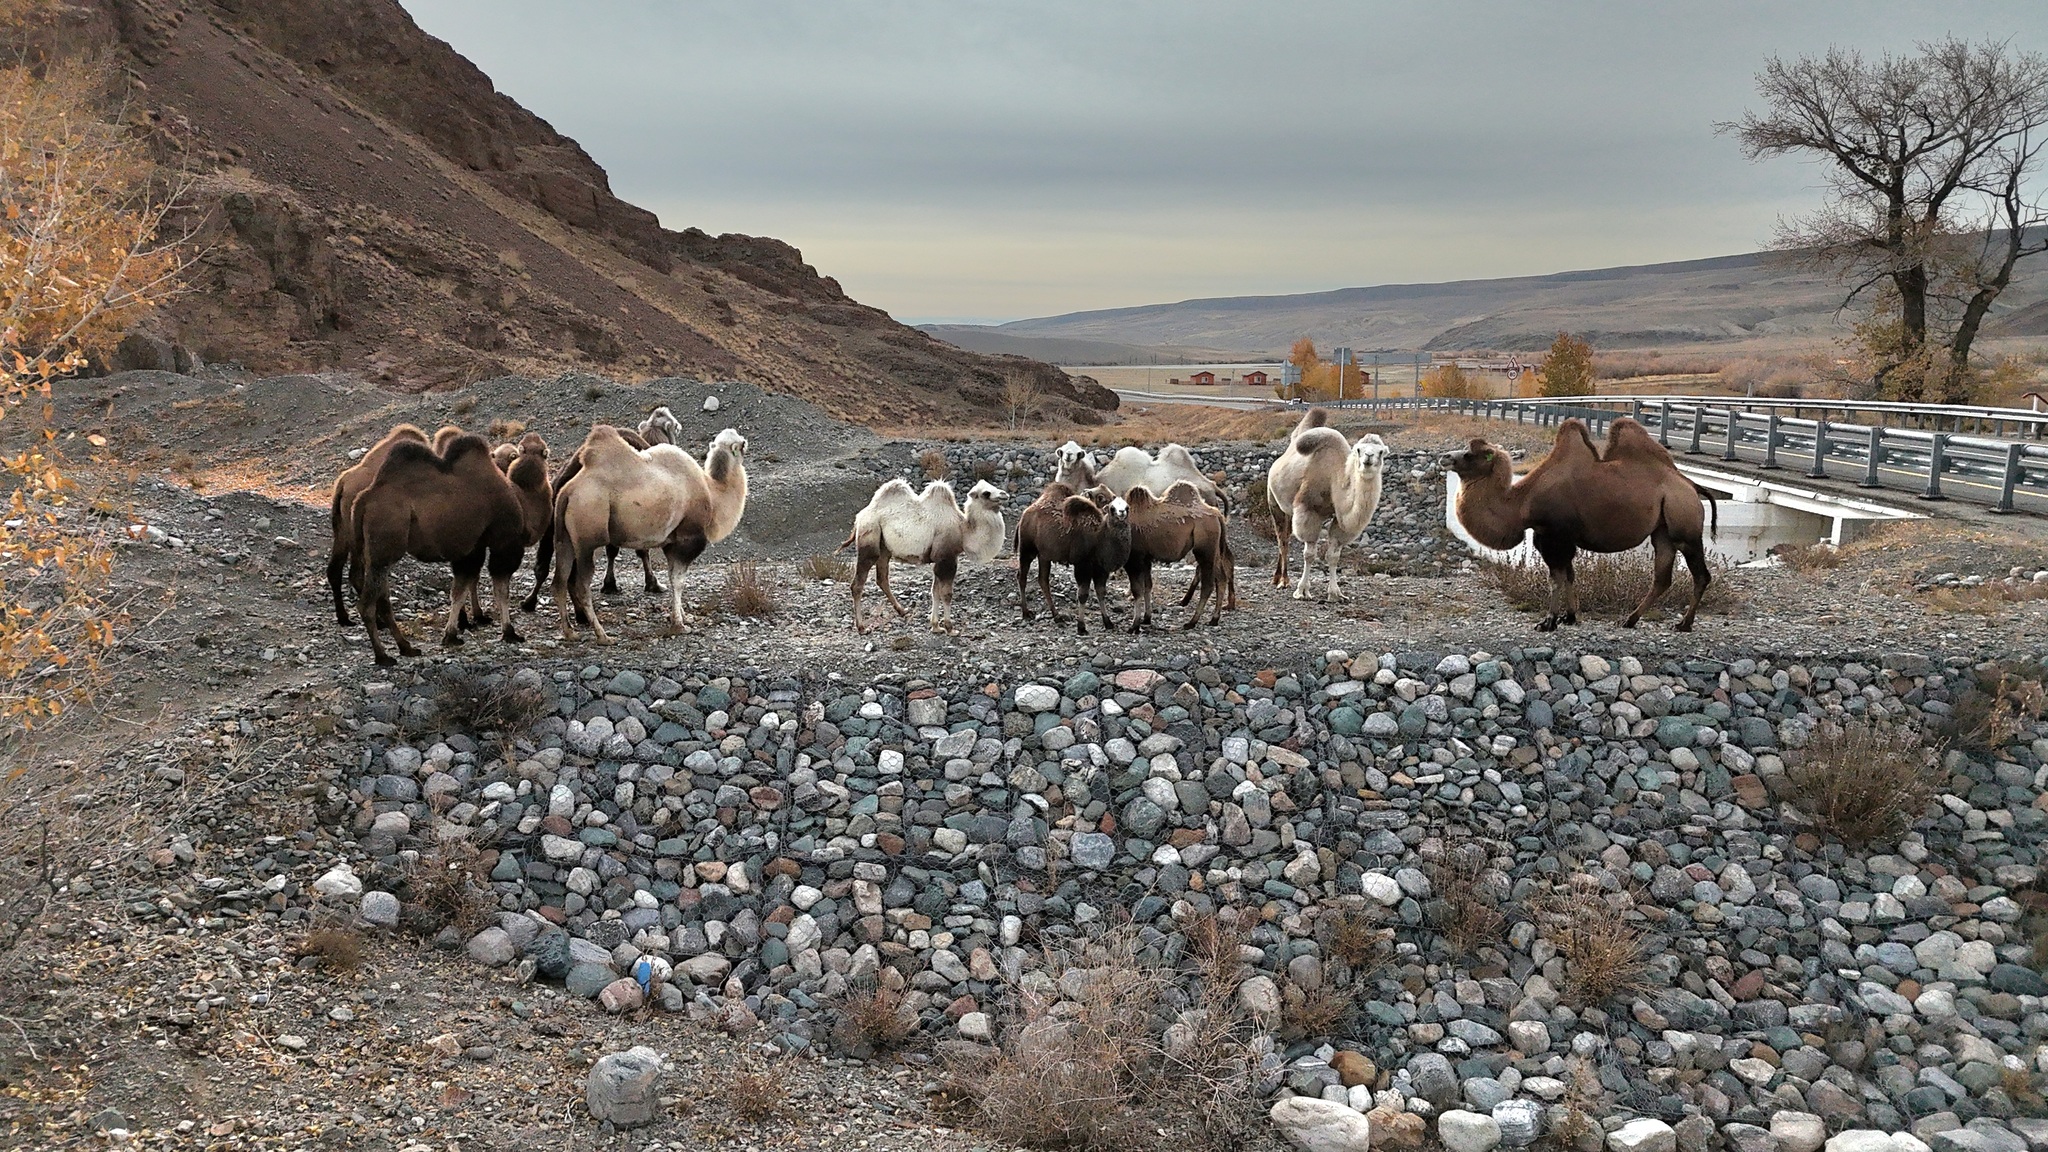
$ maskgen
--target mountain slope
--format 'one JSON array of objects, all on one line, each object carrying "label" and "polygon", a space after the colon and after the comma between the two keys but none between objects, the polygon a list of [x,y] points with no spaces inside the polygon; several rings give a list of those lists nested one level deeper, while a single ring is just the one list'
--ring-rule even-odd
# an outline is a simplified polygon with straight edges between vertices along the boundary
[{"label": "mountain slope", "polygon": [[154,319],[154,339],[129,341],[127,363],[166,358],[174,342],[203,358],[270,372],[338,366],[366,371],[396,389],[450,386],[509,371],[736,376],[808,399],[847,419],[877,421],[952,419],[994,406],[1006,380],[1023,377],[1080,411],[1114,407],[1114,394],[1028,359],[978,355],[945,344],[853,300],[791,247],[773,239],[664,230],[653,215],[613,196],[603,170],[578,146],[492,87],[488,78],[446,44],[423,33],[394,0],[94,0],[76,33],[117,49],[159,129],[159,142],[205,174],[188,220],[206,250],[188,295]]},{"label": "mountain slope", "polygon": [[[1283,354],[1294,340],[1307,334],[1321,346],[1347,345],[1363,349],[1538,349],[1548,346],[1558,330],[1570,330],[1605,348],[1834,336],[1843,330],[1840,284],[1773,254],[1757,253],[1671,263],[1568,272],[1543,276],[1350,288],[1310,294],[1206,299],[1022,320],[987,329],[994,335],[1148,345],[1202,345],[1258,354]],[[1994,317],[2014,316],[2048,296],[2048,260],[2023,264]]]}]

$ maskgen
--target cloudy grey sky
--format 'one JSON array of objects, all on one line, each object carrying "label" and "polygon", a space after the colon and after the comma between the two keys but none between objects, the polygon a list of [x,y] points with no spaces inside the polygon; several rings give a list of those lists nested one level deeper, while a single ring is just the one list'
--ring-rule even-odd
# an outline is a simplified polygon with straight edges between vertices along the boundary
[{"label": "cloudy grey sky", "polygon": [[504,91],[586,146],[625,198],[656,211],[667,226],[771,235],[791,242],[856,297],[909,321],[988,321],[1207,296],[1302,292],[1366,284],[1516,275],[1744,252],[1767,242],[1777,217],[1813,203],[1816,172],[1790,160],[1752,166],[1711,126],[1754,105],[1753,75],[1767,55],[1821,52],[1833,43],[1877,54],[1950,33],[2048,51],[2048,5],[2035,0],[1956,2],[1716,3],[1318,2],[865,0],[861,3],[496,0],[402,0],[420,24],[479,64]]}]

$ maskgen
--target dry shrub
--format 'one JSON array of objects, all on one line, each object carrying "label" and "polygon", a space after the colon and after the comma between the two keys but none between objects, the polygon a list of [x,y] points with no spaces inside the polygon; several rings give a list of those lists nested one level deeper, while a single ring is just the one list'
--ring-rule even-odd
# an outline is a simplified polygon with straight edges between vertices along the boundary
[{"label": "dry shrub", "polygon": [[2022,1115],[2037,1116],[2048,1104],[2037,1087],[2033,1078],[2025,1069],[2002,1066],[2000,1084],[2009,1099],[2022,1110]]},{"label": "dry shrub", "polygon": [[842,1050],[852,1057],[865,1060],[901,1049],[916,1031],[918,1024],[917,1016],[905,1008],[902,994],[879,983],[852,991],[842,1005],[833,1032],[834,1038]]},{"label": "dry shrub", "polygon": [[1825,542],[1818,542],[1804,545],[1788,544],[1776,547],[1773,552],[1787,568],[1802,573],[1809,573],[1834,569],[1840,566],[1844,558],[1841,550]]},{"label": "dry shrub", "polygon": [[319,957],[323,968],[339,972],[353,972],[360,966],[363,955],[363,942],[361,934],[354,929],[340,926],[328,926],[314,929],[293,950],[298,957]]},{"label": "dry shrub", "polygon": [[452,416],[462,416],[466,415],[475,409],[477,402],[476,397],[472,394],[465,394],[455,398],[450,405],[449,410]]},{"label": "dry shrub", "polygon": [[951,475],[951,467],[943,451],[931,447],[922,452],[918,458],[924,477],[929,480],[943,480]]},{"label": "dry shrub", "polygon": [[1938,611],[1966,613],[1980,615],[1995,615],[2010,605],[2048,599],[2048,584],[2021,579],[1999,579],[1972,586],[1938,587],[1930,591],[1926,598],[1929,607]]},{"label": "dry shrub", "polygon": [[1377,904],[1339,908],[1325,917],[1327,938],[1324,947],[1330,956],[1348,966],[1356,975],[1367,975],[1384,966],[1392,956],[1393,930],[1386,925],[1386,914]]},{"label": "dry shrub", "polygon": [[444,673],[436,693],[437,715],[447,730],[475,734],[491,732],[509,734],[522,733],[555,709],[555,702],[547,691],[528,685],[518,685],[503,673],[483,668],[455,667]]},{"label": "dry shrub", "polygon": [[829,553],[818,553],[807,557],[799,566],[800,572],[808,579],[817,581],[842,582],[849,580],[851,575],[851,567],[840,555]]},{"label": "dry shrub", "polygon": [[1548,1146],[1561,1149],[1572,1149],[1601,1131],[1599,1116],[1604,1108],[1601,1089],[1596,1076],[1585,1064],[1571,1070],[1564,1097],[1548,1114],[1545,1136]]},{"label": "dry shrub", "polygon": [[1246,487],[1241,515],[1244,522],[1254,535],[1269,541],[1277,540],[1273,516],[1274,510],[1269,498],[1267,480],[1264,476],[1253,479]]},{"label": "dry shrub", "polygon": [[1725,361],[1719,356],[1696,354],[1665,354],[1655,349],[1643,350],[1597,351],[1594,357],[1595,376],[1603,380],[1624,380],[1651,377],[1712,375],[1723,370]]},{"label": "dry shrub", "polygon": [[[1579,553],[1574,563],[1575,582],[1581,613],[1626,616],[1650,589],[1654,575],[1654,558],[1648,550],[1611,554]],[[1479,557],[1473,561],[1481,578],[1496,589],[1512,606],[1525,611],[1546,611],[1551,585],[1548,569],[1540,563],[1522,563]],[[1735,604],[1726,566],[1710,559],[1708,563],[1714,578],[1703,598],[1700,611],[1708,613],[1723,613]],[[1672,588],[1652,611],[1669,605],[1680,611],[1690,598],[1691,577],[1682,560],[1675,562]]]},{"label": "dry shrub", "polygon": [[2048,714],[2048,661],[2003,661],[1974,670],[1969,681],[1952,702],[1952,713],[1940,732],[1945,743],[1975,751],[1992,753],[2029,738],[2035,724]]},{"label": "dry shrub", "polygon": [[518,439],[526,430],[527,426],[524,421],[506,418],[493,419],[488,428],[488,434],[491,439],[502,442],[509,442]]},{"label": "dry shrub", "polygon": [[786,1100],[786,1092],[780,1079],[765,1070],[733,1073],[723,1085],[723,1096],[730,1113],[736,1118],[747,1123],[757,1123],[771,1117],[781,1110]]},{"label": "dry shrub", "polygon": [[779,609],[779,598],[773,586],[763,583],[758,565],[752,560],[738,560],[729,565],[724,586],[724,606],[736,615],[751,618],[766,618],[774,615]]},{"label": "dry shrub", "polygon": [[1882,726],[1860,721],[1842,725],[1827,724],[1811,734],[1796,765],[1788,765],[1787,773],[1797,808],[1811,816],[1825,831],[1848,844],[1859,847],[1904,833],[1934,800],[1937,791],[1929,769],[1932,753],[1918,732],[1910,728]]},{"label": "dry shrub", "polygon": [[602,385],[596,382],[590,382],[584,388],[583,393],[585,400],[594,402],[602,398],[605,394]]},{"label": "dry shrub", "polygon": [[400,922],[421,936],[431,936],[452,925],[466,940],[494,923],[499,909],[491,894],[488,872],[482,868],[478,850],[468,842],[448,842],[436,851],[420,856],[411,869],[407,884],[408,896]]},{"label": "dry shrub", "polygon": [[1000,470],[1000,463],[993,459],[981,459],[974,464],[973,474],[976,480],[993,482]]},{"label": "dry shrub", "polygon": [[1577,1008],[1591,1007],[1619,997],[1643,994],[1648,988],[1649,964],[1646,947],[1647,929],[1633,919],[1633,899],[1619,893],[1613,898],[1624,906],[1611,906],[1594,878],[1577,873],[1535,901],[1533,911],[1542,936],[1550,941],[1563,963],[1565,977],[1564,996]]},{"label": "dry shrub", "polygon": [[1507,920],[1484,881],[1492,865],[1487,847],[1477,841],[1461,840],[1438,844],[1422,853],[1424,870],[1432,888],[1432,897],[1424,910],[1430,924],[1462,955],[1472,955],[1480,946],[1498,940]]},{"label": "dry shrub", "polygon": [[1048,973],[1075,998],[1061,1005],[1047,995],[1024,990],[1009,1046],[984,1065],[955,1069],[949,1094],[968,1096],[982,1128],[1005,1144],[1046,1149],[1120,1150],[1155,1145],[1154,1134],[1170,1132],[1173,1147],[1240,1148],[1257,1110],[1260,1047],[1256,1026],[1234,1007],[1242,930],[1235,917],[1210,916],[1190,926],[1192,972],[1180,972],[1142,957],[1137,932],[1127,926],[1048,958]]}]

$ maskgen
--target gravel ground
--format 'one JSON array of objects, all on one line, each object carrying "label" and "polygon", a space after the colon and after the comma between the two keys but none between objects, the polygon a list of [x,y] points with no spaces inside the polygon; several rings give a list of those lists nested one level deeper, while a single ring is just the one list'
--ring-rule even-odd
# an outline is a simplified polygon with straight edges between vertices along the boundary
[{"label": "gravel ground", "polygon": [[[1441,529],[1441,484],[1425,463],[1442,445],[1395,442],[1387,499],[1339,605],[1297,603],[1270,586],[1271,547],[1235,522],[1240,604],[1217,628],[1143,635],[1017,621],[1013,567],[968,569],[955,593],[960,638],[922,631],[923,571],[898,569],[911,620],[856,637],[844,585],[802,576],[883,476],[923,477],[922,453],[936,446],[959,478],[986,470],[1027,504],[1051,446],[890,441],[825,421],[806,405],[723,384],[718,414],[701,413],[704,386],[496,381],[477,386],[464,423],[518,417],[569,447],[593,413],[624,421],[667,401],[702,439],[729,422],[749,436],[754,498],[742,533],[706,554],[685,589],[711,616],[687,635],[661,639],[662,603],[636,589],[599,599],[618,646],[556,641],[546,604],[517,649],[480,635],[450,656],[550,687],[561,711],[505,755],[415,707],[448,666],[441,652],[378,675],[357,629],[335,629],[324,586],[325,479],[394,419],[436,424],[463,399],[394,397],[312,377],[274,382],[127,377],[85,384],[61,403],[118,412],[106,431],[147,468],[134,511],[158,532],[122,552],[118,576],[138,619],[99,711],[38,749],[8,823],[18,833],[47,811],[76,841],[53,852],[62,895],[31,937],[3,959],[0,1122],[28,1146],[101,1145],[116,1126],[147,1145],[236,1147],[655,1146],[958,1148],[978,1146],[928,1113],[929,1064],[851,1065],[828,1057],[830,951],[859,952],[856,879],[882,889],[885,952],[911,979],[929,1045],[961,1038],[959,996],[999,1023],[1009,1002],[1000,980],[933,981],[935,950],[1006,966],[1003,919],[1085,926],[1058,886],[1029,894],[1027,852],[1107,845],[1113,856],[1080,894],[1097,912],[1155,893],[1163,941],[1179,923],[1148,838],[1150,779],[1199,786],[1160,821],[1226,853],[1182,871],[1251,890],[1273,910],[1257,969],[1284,989],[1323,909],[1401,892],[1385,909],[1407,949],[1356,1032],[1335,1040],[1378,1064],[1364,1099],[1390,1130],[1447,1112],[1490,1112],[1493,1093],[1549,1105],[1535,1082],[1585,1067],[1606,1085],[1607,1116],[1675,1123],[1683,1146],[1753,1146],[1774,1112],[1823,1114],[1829,1131],[1885,1121],[1996,1119],[2025,1101],[1987,1102],[1964,1033],[2033,1068],[2038,1008],[1991,977],[2027,939],[1988,888],[2029,909],[2035,854],[2038,744],[1945,765],[1951,796],[1896,855],[1842,855],[1778,810],[1771,774],[1816,718],[1862,709],[1922,717],[1977,660],[2048,652],[2048,601],[1986,601],[1964,587],[2042,565],[2037,524],[1923,523],[1856,547],[1835,568],[1730,570],[1731,601],[1688,635],[1596,619],[1546,638],[1474,575]],[[682,1004],[611,1015],[515,962],[493,970],[403,933],[370,932],[361,966],[344,971],[293,957],[309,928],[363,912],[360,896],[322,897],[313,885],[336,867],[409,900],[393,861],[456,828],[501,859],[550,863],[526,811],[566,780],[577,834],[591,812],[672,798],[689,843],[681,858],[625,840],[599,853],[651,883],[680,858],[654,955],[681,967],[697,944],[667,912],[708,886],[706,865],[792,860],[797,871],[736,895],[755,927],[693,954],[722,957],[758,1027],[725,1035],[695,998],[727,989],[679,976]],[[1501,845],[1492,862],[1510,889],[1561,861],[1651,893],[1636,910],[1675,946],[1658,982],[1693,1011],[1758,971],[1764,985],[1695,1020],[1664,999],[1561,1019],[1544,994],[1534,941],[1513,938],[1484,964],[1439,955],[1406,869],[1454,823]],[[642,1042],[667,1055],[662,1123],[614,1138],[581,1105],[589,1061]],[[1764,1003],[1833,1005],[1867,1033],[1861,1065],[1834,1050],[1837,1018],[1790,1021],[1826,1042],[1784,1044]],[[805,886],[826,895],[816,978],[772,965]],[[493,889],[508,915],[552,909],[574,930],[564,879],[521,866]],[[780,604],[762,620],[719,609],[726,561],[754,556]],[[1281,1044],[1272,1051],[1282,1092],[1323,1095],[1332,1050]],[[760,786],[784,793],[786,817],[815,821],[814,847],[751,841]],[[765,1068],[789,1095],[783,1113],[755,1123],[731,1115],[732,1075]],[[1447,1024],[1470,1019],[1502,1038],[1527,1001],[1544,1010],[1546,1049],[1472,1044]],[[428,636],[446,579],[407,565],[396,580],[409,629]],[[888,750],[932,800],[856,812]],[[903,868],[925,868],[956,906],[925,913],[889,902]],[[678,768],[706,749],[717,756],[618,807],[619,764]],[[1264,470],[1268,446],[1221,444],[1197,452],[1238,487]],[[1918,947],[1943,932],[1992,944],[1995,962],[1973,975]],[[1109,730],[1137,719],[1175,738],[1137,775]],[[997,757],[956,781],[922,729],[983,729],[963,763]],[[1711,911],[1731,904],[1786,912],[1738,947]],[[1455,661],[1519,685],[1526,702],[1460,718],[1491,686]],[[1077,747],[1100,773],[1079,793],[1043,790]],[[714,733],[704,688],[748,690]],[[963,922],[937,947],[895,912]],[[1244,785],[1295,815],[1255,824]],[[1134,669],[1163,677],[1143,690],[1088,685]],[[946,703],[937,724],[906,724],[913,698]],[[629,717],[657,747],[606,747]],[[1034,796],[1037,825],[1012,843],[1018,804]],[[1018,687],[1051,687],[1051,707],[1021,708]],[[404,836],[372,834],[387,812],[409,813]],[[1910,915],[1855,921],[1884,896]],[[603,693],[621,671],[642,676],[644,691]],[[1450,1061],[1451,1089],[1420,1059],[1435,1052]],[[867,703],[881,705],[873,736],[856,731]],[[600,714],[613,730],[578,752]],[[986,905],[958,891],[981,878]]]}]

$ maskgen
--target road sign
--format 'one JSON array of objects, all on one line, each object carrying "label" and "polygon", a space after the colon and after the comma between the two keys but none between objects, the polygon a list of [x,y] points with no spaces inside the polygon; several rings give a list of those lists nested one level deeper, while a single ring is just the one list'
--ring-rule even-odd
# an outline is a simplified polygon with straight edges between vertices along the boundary
[{"label": "road sign", "polygon": [[1334,363],[1340,366],[1350,366],[1356,363],[1354,351],[1351,347],[1338,347],[1333,351]]},{"label": "road sign", "polygon": [[1299,385],[1301,381],[1301,368],[1293,363],[1288,363],[1281,366],[1281,383],[1285,386]]}]

